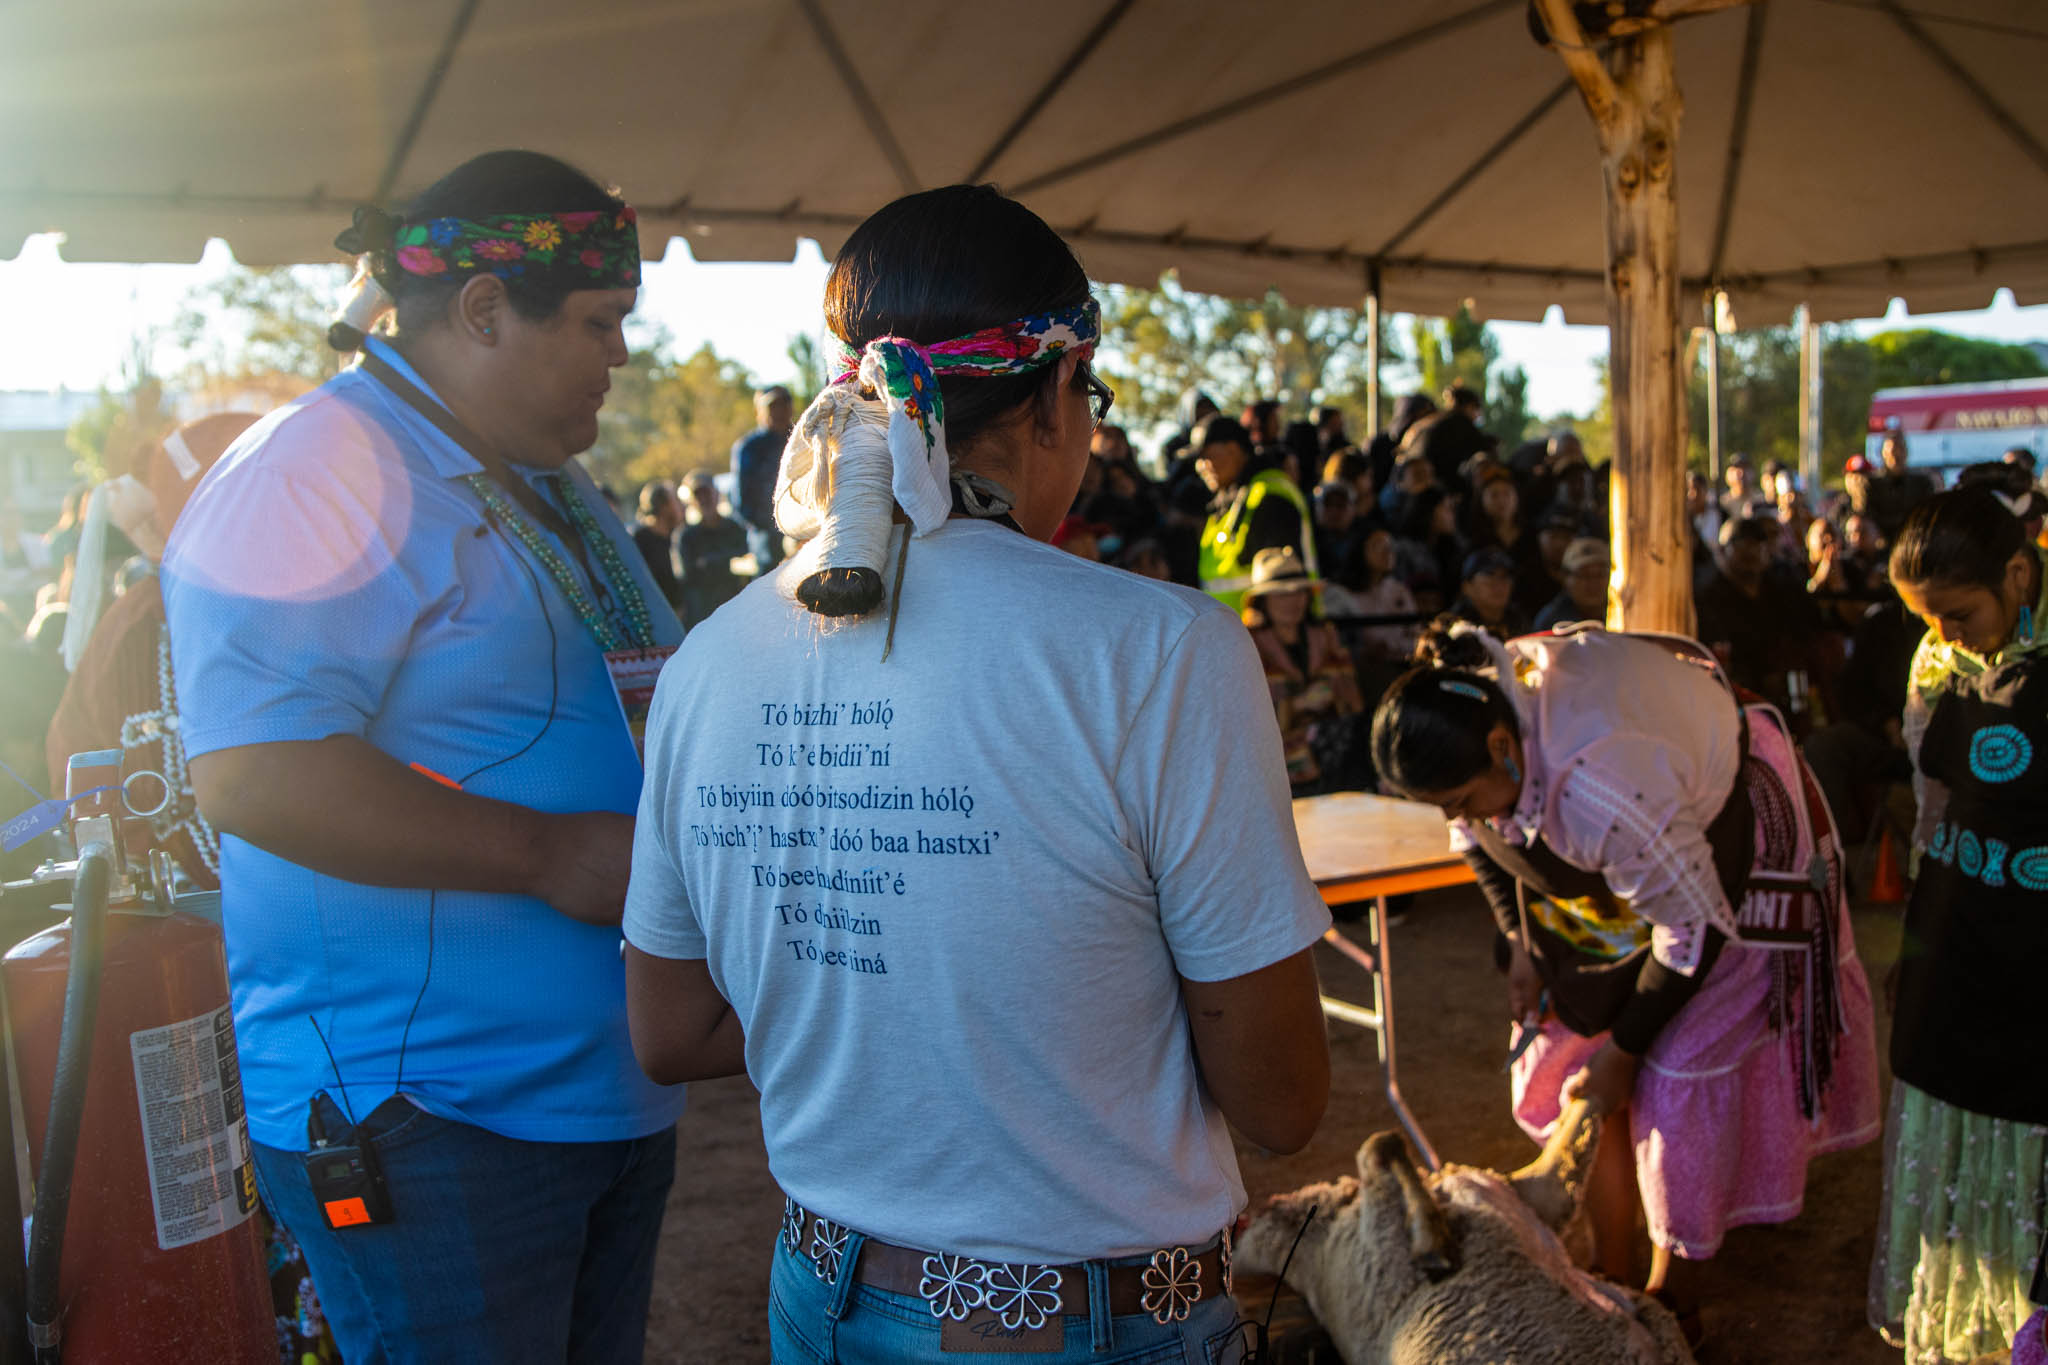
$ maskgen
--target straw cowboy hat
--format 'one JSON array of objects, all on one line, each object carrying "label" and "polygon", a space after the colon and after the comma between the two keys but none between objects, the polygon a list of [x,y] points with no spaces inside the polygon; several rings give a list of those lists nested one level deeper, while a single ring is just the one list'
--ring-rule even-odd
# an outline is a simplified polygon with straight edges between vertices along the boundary
[{"label": "straw cowboy hat", "polygon": [[1322,582],[1308,576],[1297,550],[1291,545],[1260,550],[1253,558],[1251,584],[1244,594],[1244,600],[1247,604],[1263,594],[1300,590],[1304,591],[1320,589]]}]

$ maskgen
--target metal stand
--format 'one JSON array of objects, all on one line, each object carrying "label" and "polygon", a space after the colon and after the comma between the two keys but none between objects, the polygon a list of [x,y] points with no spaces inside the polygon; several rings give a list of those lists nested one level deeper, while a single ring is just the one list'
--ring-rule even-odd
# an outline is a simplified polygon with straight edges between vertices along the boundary
[{"label": "metal stand", "polygon": [[1364,969],[1371,984],[1373,1005],[1368,1009],[1324,994],[1320,999],[1326,1017],[1342,1020],[1374,1032],[1385,1076],[1384,1093],[1392,1110],[1427,1170],[1436,1171],[1442,1163],[1401,1095],[1398,1079],[1388,943],[1386,896],[1374,896],[1368,923],[1369,944],[1362,948],[1332,927],[1322,936],[1325,942]]}]

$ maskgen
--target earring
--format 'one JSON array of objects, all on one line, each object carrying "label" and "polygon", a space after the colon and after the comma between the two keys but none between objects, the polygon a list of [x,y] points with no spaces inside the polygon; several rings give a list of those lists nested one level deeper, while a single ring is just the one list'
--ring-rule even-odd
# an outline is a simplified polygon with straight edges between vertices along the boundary
[{"label": "earring", "polygon": [[488,336],[492,334],[492,327],[486,326],[481,329],[483,335]]},{"label": "earring", "polygon": [[2035,631],[2032,606],[2028,605],[2021,608],[2018,618],[2016,635],[2020,642],[2030,644],[2034,641]]},{"label": "earring", "polygon": [[1522,783],[1522,772],[1512,756],[1504,754],[1502,761],[1506,772],[1511,781],[1517,784]]}]

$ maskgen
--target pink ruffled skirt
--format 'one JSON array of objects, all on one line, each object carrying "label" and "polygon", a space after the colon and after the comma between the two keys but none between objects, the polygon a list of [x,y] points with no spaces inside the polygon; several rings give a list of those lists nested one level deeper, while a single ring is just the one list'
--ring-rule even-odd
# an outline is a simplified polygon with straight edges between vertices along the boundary
[{"label": "pink ruffled skirt", "polygon": [[[1629,1112],[1637,1176],[1651,1238],[1685,1259],[1707,1259],[1717,1251],[1728,1227],[1792,1220],[1802,1209],[1807,1164],[1814,1155],[1870,1143],[1881,1131],[1879,1077],[1870,997],[1843,897],[1834,906],[1840,1027],[1830,1076],[1811,1121],[1802,1114],[1799,1093],[1801,1029],[1772,1027],[1773,960],[1781,950],[1728,941],[1700,990],[1658,1035],[1642,1062]],[[1513,1114],[1518,1124],[1537,1142],[1544,1141],[1561,1113],[1565,1086],[1607,1037],[1579,1037],[1552,1018],[1512,1071]],[[1764,754],[1795,792],[1802,782],[1788,747]]]}]

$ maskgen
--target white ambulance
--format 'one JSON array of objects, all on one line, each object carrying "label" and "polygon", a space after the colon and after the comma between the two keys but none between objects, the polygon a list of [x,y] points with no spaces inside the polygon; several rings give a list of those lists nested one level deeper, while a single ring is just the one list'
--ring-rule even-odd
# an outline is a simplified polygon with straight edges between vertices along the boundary
[{"label": "white ambulance", "polygon": [[1866,454],[1873,465],[1879,464],[1881,444],[1888,433],[1897,432],[1906,438],[1909,467],[1937,473],[1945,486],[1953,486],[1955,473],[1969,464],[1999,461],[2005,451],[2016,446],[2031,449],[2039,462],[2048,461],[2048,377],[2005,381],[1884,389],[1874,394],[1869,415]]}]

